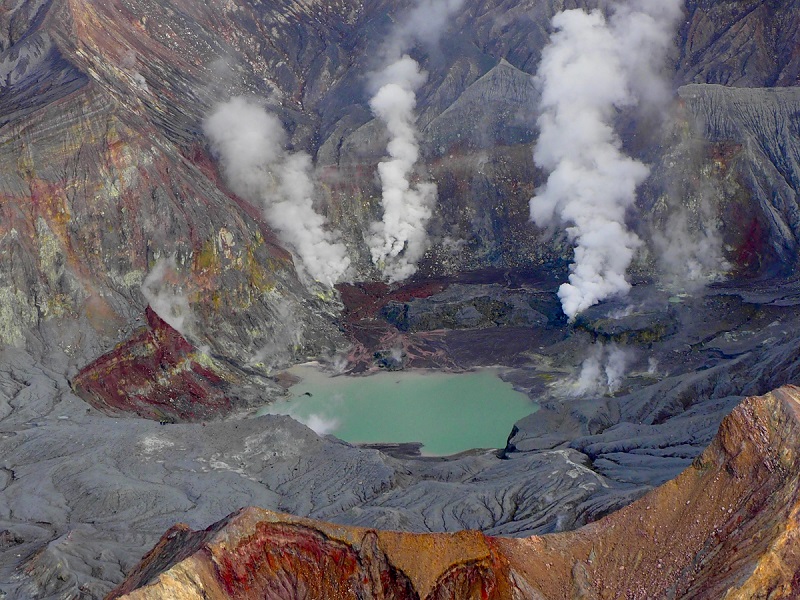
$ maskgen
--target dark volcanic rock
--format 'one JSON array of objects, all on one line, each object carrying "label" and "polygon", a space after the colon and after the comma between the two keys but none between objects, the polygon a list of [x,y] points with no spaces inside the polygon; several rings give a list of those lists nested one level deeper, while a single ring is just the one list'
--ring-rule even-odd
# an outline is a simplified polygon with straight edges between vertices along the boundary
[{"label": "dark volcanic rock", "polygon": [[678,327],[677,316],[668,303],[664,302],[659,306],[636,308],[620,306],[614,310],[605,305],[592,307],[578,316],[575,322],[575,327],[590,332],[595,338],[604,342],[615,342],[625,344],[647,344],[660,341],[676,332]]},{"label": "dark volcanic rock", "polygon": [[[498,145],[534,143],[535,113],[530,109],[538,103],[539,95],[530,75],[514,67],[505,60],[501,61],[463,91],[454,102],[428,124],[423,124],[422,130],[432,149],[441,153],[455,146],[464,146],[476,149],[491,149]],[[465,123],[475,124],[476,127],[464,128]]]},{"label": "dark volcanic rock", "polygon": [[441,329],[478,329],[503,326],[534,327],[545,325],[548,319],[532,307],[542,302],[543,293],[536,294],[523,290],[508,290],[500,286],[467,286],[455,284],[443,292],[423,299],[416,299],[406,303],[390,302],[381,309],[381,316],[402,331],[427,331]]},{"label": "dark volcanic rock", "polygon": [[753,191],[753,199],[759,203],[767,231],[764,250],[756,247],[750,251],[770,251],[778,258],[777,264],[773,261],[771,268],[788,270],[796,267],[798,243],[800,236],[800,117],[800,88],[749,89],[691,85],[680,88],[679,95],[699,122],[706,139],[715,142],[732,142],[747,149],[747,158],[740,166],[742,177]]},{"label": "dark volcanic rock", "polygon": [[516,365],[523,362],[525,353],[544,343],[550,343],[564,336],[560,326],[565,322],[549,278],[531,277],[531,273],[487,270],[463,275],[457,278],[440,278],[416,281],[390,288],[381,284],[339,285],[344,305],[344,328],[355,346],[348,358],[353,372],[361,372],[372,367],[395,369],[405,367],[463,369],[486,365]]},{"label": "dark volcanic rock", "polygon": [[683,82],[718,84],[741,87],[794,86],[800,84],[800,4],[795,0],[776,2],[768,0],[740,0],[720,2],[712,0],[687,0],[686,7],[689,17],[680,34],[684,40],[677,69]]}]

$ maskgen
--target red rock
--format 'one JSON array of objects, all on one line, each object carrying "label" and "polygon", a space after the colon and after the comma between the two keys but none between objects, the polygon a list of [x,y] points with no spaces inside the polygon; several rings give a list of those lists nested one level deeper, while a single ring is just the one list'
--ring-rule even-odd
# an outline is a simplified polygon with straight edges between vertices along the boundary
[{"label": "red rock", "polygon": [[72,387],[79,396],[97,408],[109,413],[130,412],[149,419],[176,421],[196,421],[222,416],[231,410],[232,402],[226,395],[228,384],[221,370],[217,369],[211,359],[205,356],[158,316],[149,306],[146,310],[147,327],[135,333],[132,337],[84,368],[72,381]]}]

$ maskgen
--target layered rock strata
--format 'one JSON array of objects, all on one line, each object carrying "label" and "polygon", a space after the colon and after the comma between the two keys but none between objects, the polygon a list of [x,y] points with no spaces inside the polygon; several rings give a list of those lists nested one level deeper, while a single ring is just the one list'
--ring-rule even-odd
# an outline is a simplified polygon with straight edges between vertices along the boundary
[{"label": "layered rock strata", "polygon": [[[6,174],[0,182],[0,342],[17,345],[26,343],[27,333],[46,322],[84,319],[87,335],[101,338],[77,350],[90,361],[119,341],[143,308],[140,284],[160,258],[175,256],[197,324],[198,342],[245,363],[266,348],[283,363],[334,349],[339,341],[326,319],[339,307],[302,288],[288,254],[277,246],[257,207],[238,200],[220,182],[201,135],[203,117],[216,102],[241,93],[274,100],[269,106],[288,127],[293,147],[311,152],[319,168],[320,202],[345,239],[363,278],[372,276],[363,237],[380,209],[373,172],[385,149],[384,133],[369,112],[363,78],[393,22],[401,19],[410,2],[210,2],[201,6],[187,2],[116,1],[98,5],[68,0],[7,2],[0,14],[0,165]],[[537,92],[530,80],[549,35],[549,19],[564,5],[558,2],[487,0],[470,2],[456,15],[447,47],[438,52],[424,47],[417,49],[431,76],[418,97],[423,164],[439,187],[440,207],[433,220],[434,246],[421,267],[428,272],[451,272],[490,266],[525,267],[569,256],[570,247],[556,247],[528,225],[527,203],[540,179],[531,162]],[[695,0],[689,2],[674,67],[676,85],[719,83],[735,86],[793,86],[797,81],[797,0],[780,5],[761,0],[721,4]],[[775,197],[762,177],[741,192],[758,200],[760,223],[776,222],[755,246],[792,249],[797,225],[784,207],[788,190]],[[779,156],[788,138],[783,133],[769,138],[764,154]],[[740,87],[729,92],[758,111],[762,100]],[[753,219],[732,219],[725,227],[747,233]],[[296,340],[281,328],[288,307]],[[749,157],[744,154],[734,170],[747,173]],[[567,7],[591,7],[593,3],[580,0]],[[696,177],[697,165],[680,177]]]},{"label": "layered rock strata", "polygon": [[[196,348],[148,307],[146,311],[147,327],[140,329],[130,338],[82,369],[70,383],[77,395],[98,409],[112,415],[132,413],[142,417],[167,422],[209,420],[223,417],[236,407],[242,407],[246,402],[247,395],[243,387],[234,384],[253,376],[215,359],[204,349]],[[261,381],[264,387],[270,382]]]}]

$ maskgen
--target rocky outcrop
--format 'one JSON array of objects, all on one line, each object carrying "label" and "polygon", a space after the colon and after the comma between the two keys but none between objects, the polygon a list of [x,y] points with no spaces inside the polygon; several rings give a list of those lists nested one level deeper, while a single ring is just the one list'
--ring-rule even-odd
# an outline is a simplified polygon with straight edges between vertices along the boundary
[{"label": "rocky outcrop", "polygon": [[[140,330],[112,351],[83,368],[70,383],[77,395],[98,409],[113,415],[130,413],[167,423],[223,418],[235,408],[244,408],[258,398],[262,403],[267,397],[271,382],[257,378],[256,373],[245,373],[228,364],[215,360],[205,350],[195,348],[177,331],[165,322],[149,306],[146,311],[147,327]],[[245,388],[249,378],[251,387],[260,382],[259,390],[248,394]]]},{"label": "rocky outcrop", "polygon": [[[557,329],[565,321],[547,278],[535,274],[493,270],[485,270],[451,278],[441,277],[390,287],[382,284],[345,284],[338,286],[344,306],[343,329],[354,345],[348,357],[349,371],[357,373],[374,368],[444,368],[460,370],[487,364],[513,364],[516,356],[539,345],[541,333],[550,338],[559,338],[564,334]],[[475,338],[484,334],[483,345],[475,346]],[[531,335],[532,327],[540,335]]]},{"label": "rocky outcrop", "polygon": [[[767,249],[777,257],[780,268],[791,269],[796,266],[798,245],[800,238],[800,116],[800,87],[765,89],[728,88],[717,85],[691,85],[680,88],[679,95],[699,124],[706,139],[718,143],[733,143],[743,149],[737,164],[741,179],[753,192],[752,198],[759,203],[766,230]],[[724,164],[720,156],[719,165]]]},{"label": "rocky outcrop", "polygon": [[176,331],[163,321],[148,307],[147,312],[148,329],[139,332],[130,340],[86,367],[72,381],[73,388],[79,396],[99,409],[114,412],[131,412],[143,417],[166,421],[209,418],[216,414],[223,415],[231,410],[231,402],[222,388],[226,382],[220,370],[215,368],[211,360],[203,360],[203,354],[193,347]]},{"label": "rocky outcrop", "polygon": [[680,33],[684,42],[680,50],[678,72],[682,82],[717,84],[746,88],[751,87],[794,86],[800,83],[800,54],[798,50],[800,23],[800,3],[794,0],[777,3],[766,0],[739,0],[727,2],[717,2],[713,0],[687,0],[686,7],[688,18]]},{"label": "rocky outcrop", "polygon": [[447,291],[425,299],[414,299],[408,303],[389,302],[381,311],[382,316],[401,331],[426,331],[440,329],[456,330],[463,329],[478,329],[501,326],[534,327],[541,326],[547,323],[547,316],[533,308],[537,303],[536,295],[523,290],[509,290],[502,286],[465,286],[456,284],[449,287]]},{"label": "rocky outcrop", "polygon": [[419,535],[337,526],[251,508],[234,514],[205,531],[190,532],[182,525],[171,529],[108,599],[187,598],[295,598],[299,597],[467,599],[557,598],[750,598],[755,597],[792,598],[800,594],[800,542],[797,531],[800,512],[800,388],[786,387],[761,397],[749,397],[724,420],[711,446],[681,475],[618,512],[574,532],[520,539],[490,538],[477,532]]}]

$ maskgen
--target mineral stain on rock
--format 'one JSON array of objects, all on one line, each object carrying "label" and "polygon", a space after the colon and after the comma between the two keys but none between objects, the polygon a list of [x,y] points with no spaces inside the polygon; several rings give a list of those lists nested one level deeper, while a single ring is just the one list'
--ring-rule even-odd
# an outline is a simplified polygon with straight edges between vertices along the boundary
[{"label": "mineral stain on rock", "polygon": [[148,307],[146,311],[147,325],[129,339],[81,370],[71,383],[76,394],[97,408],[111,414],[130,413],[146,418],[164,421],[194,421],[219,417],[229,412],[233,406],[225,391],[229,388],[224,374],[211,358],[193,346]]}]

